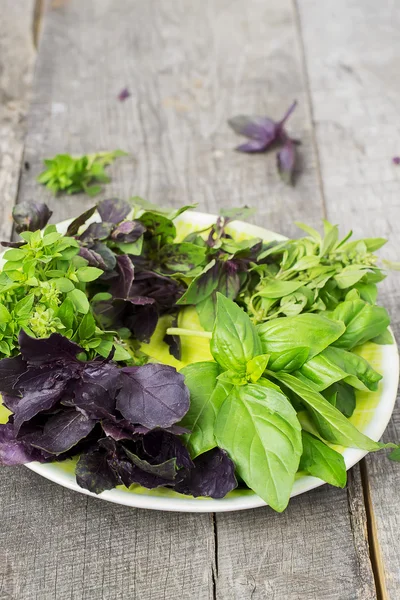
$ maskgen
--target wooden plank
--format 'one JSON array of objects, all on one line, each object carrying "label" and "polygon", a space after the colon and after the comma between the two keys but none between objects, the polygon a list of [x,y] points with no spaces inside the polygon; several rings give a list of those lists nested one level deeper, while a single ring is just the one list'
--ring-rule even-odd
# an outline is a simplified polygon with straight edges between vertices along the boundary
[{"label": "wooden plank", "polygon": [[[22,175],[19,199],[49,199],[57,220],[78,213],[93,202],[83,196],[54,199],[34,182],[43,158],[59,152],[79,153],[121,147],[131,152],[133,157],[119,160],[111,170],[113,180],[102,196],[139,194],[154,202],[179,205],[183,202],[197,202],[202,210],[216,211],[222,206],[249,204],[260,208],[255,222],[290,235],[296,232],[292,221],[299,219],[318,226],[323,212],[306,88],[302,74],[292,6],[289,1],[254,2],[218,0],[205,6],[201,0],[189,3],[161,0],[157,3],[122,0],[53,1],[46,15],[34,87],[25,158],[31,169]],[[376,598],[364,533],[365,515],[358,480],[346,491],[325,487],[294,500],[286,514],[276,515],[268,508],[216,517],[217,549],[210,515],[176,515],[132,510],[107,504],[66,491],[22,468],[11,471],[0,470],[0,494],[3,517],[0,527],[2,538],[2,594],[21,599],[148,599],[273,598],[277,600],[311,599],[360,600]],[[301,103],[289,127],[302,141],[302,173],[295,189],[285,187],[276,175],[274,156],[244,156],[231,151],[237,140],[225,124],[227,118],[238,113],[268,113],[279,118],[294,97]],[[121,104],[115,97],[127,85],[133,95]]]},{"label": "wooden plank", "polygon": [[7,239],[10,235],[12,224],[10,214],[16,198],[23,148],[23,138],[25,131],[25,116],[28,106],[30,86],[35,56],[35,52],[32,40],[32,31],[34,8],[34,0],[26,0],[23,11],[21,5],[12,0],[3,0],[1,8],[0,31],[0,199],[0,239]]},{"label": "wooden plank", "polygon": [[[381,236],[389,238],[389,244],[381,253],[388,258],[399,261],[398,242],[400,231],[400,210],[398,201],[400,190],[400,168],[392,163],[392,157],[400,154],[400,133],[398,99],[400,92],[398,73],[400,6],[396,3],[386,0],[378,4],[371,0],[328,0],[322,3],[315,0],[304,0],[299,4],[324,187],[328,218],[347,229],[352,228],[358,236]],[[398,491],[400,472],[398,464],[392,463],[381,453],[369,455],[366,461],[366,486],[370,503],[371,519],[371,532],[374,537],[375,569],[380,582],[382,598],[398,599],[400,586],[400,524],[398,506]],[[400,283],[398,274],[391,272],[382,286],[380,299],[389,311],[397,339],[400,332],[400,319],[398,309],[400,298]],[[386,441],[400,441],[400,412],[397,407],[384,437]],[[328,24],[322,36],[316,24]]]}]

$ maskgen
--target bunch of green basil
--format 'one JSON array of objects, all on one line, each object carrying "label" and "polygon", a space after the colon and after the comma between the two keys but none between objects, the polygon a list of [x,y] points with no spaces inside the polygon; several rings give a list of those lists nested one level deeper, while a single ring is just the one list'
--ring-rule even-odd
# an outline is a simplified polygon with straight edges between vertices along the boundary
[{"label": "bunch of green basil", "polygon": [[381,377],[363,358],[352,352],[353,348],[384,333],[390,323],[385,309],[369,304],[360,298],[343,302],[332,313],[316,314],[302,314],[292,317],[284,317],[255,326],[247,314],[234,302],[217,293],[217,314],[211,340],[211,352],[215,361],[193,363],[182,369],[191,397],[190,409],[180,424],[191,430],[185,438],[193,458],[217,446],[226,450],[235,463],[238,477],[279,513],[287,506],[296,474],[299,469],[342,488],[346,482],[346,469],[343,457],[331,447],[330,443],[372,451],[383,446],[358,431],[348,419],[355,407],[354,389],[375,390]]}]

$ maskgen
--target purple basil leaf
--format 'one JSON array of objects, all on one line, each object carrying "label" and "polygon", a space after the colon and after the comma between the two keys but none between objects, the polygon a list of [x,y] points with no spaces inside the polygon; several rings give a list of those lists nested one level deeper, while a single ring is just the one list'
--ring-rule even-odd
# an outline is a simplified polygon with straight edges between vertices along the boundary
[{"label": "purple basil leaf", "polygon": [[270,144],[266,145],[264,141],[260,140],[251,140],[242,144],[241,144],[234,149],[238,151],[238,152],[249,153],[255,153],[264,152],[266,149]]},{"label": "purple basil leaf", "polygon": [[215,448],[197,457],[194,461],[194,468],[179,474],[180,480],[175,486],[175,491],[185,494],[191,495],[195,497],[202,496],[206,496],[218,499],[224,497],[231,491],[237,487],[237,482],[235,476],[235,468],[234,464],[225,451]]},{"label": "purple basil leaf", "polygon": [[140,367],[127,367],[122,369],[123,374],[122,387],[117,397],[117,408],[125,418],[131,422],[140,424],[151,429],[157,427],[168,427],[180,421],[189,408],[189,392],[184,383],[184,377],[172,367],[166,365],[152,364],[147,364]]},{"label": "purple basil leaf", "polygon": [[169,309],[174,306],[183,293],[184,289],[181,284],[170,278],[155,273],[150,271],[143,271],[135,274],[135,278],[132,284],[131,291],[131,298],[137,296],[148,297],[153,298],[161,309]]},{"label": "purple basil leaf", "polygon": [[131,206],[128,202],[114,198],[101,201],[98,205],[97,209],[103,222],[118,224],[125,219],[132,210]]},{"label": "purple basil leaf", "polygon": [[24,422],[29,420],[41,412],[52,408],[61,399],[71,377],[71,373],[64,367],[56,369],[53,365],[40,368],[31,368],[19,378],[17,385],[23,394],[14,405],[14,425],[16,434]]},{"label": "purple basil leaf", "polygon": [[119,369],[114,364],[100,363],[92,363],[87,365],[81,375],[81,380],[74,387],[74,405],[85,412],[90,418],[102,418],[111,416],[115,411],[115,398],[119,383],[121,374]]},{"label": "purple basil leaf", "polygon": [[79,230],[81,226],[85,224],[88,219],[94,214],[96,210],[96,205],[84,212],[72,221],[68,227],[66,234],[68,236],[73,236],[77,235]]},{"label": "purple basil leaf", "polygon": [[21,355],[13,358],[5,358],[0,361],[0,392],[12,395],[18,394],[16,386],[18,378],[27,370],[27,363],[23,360]]},{"label": "purple basil leaf", "polygon": [[240,115],[229,120],[228,123],[235,132],[248,138],[253,141],[252,143],[244,144],[236,148],[237,150],[245,152],[260,152],[266,150],[276,139],[279,125],[269,118],[260,116],[246,116]]},{"label": "purple basil leaf", "polygon": [[81,246],[79,251],[79,255],[83,258],[88,261],[88,265],[99,268],[103,270],[107,270],[107,266],[103,259],[101,255],[96,252],[92,249]]},{"label": "purple basil leaf", "polygon": [[[124,420],[117,422],[113,422],[109,420],[103,420],[101,423],[104,433],[109,437],[116,441],[126,440],[130,440],[134,438],[135,433],[126,428],[126,425],[130,425]],[[136,429],[132,426],[130,427],[136,431]]]},{"label": "purple basil leaf", "polygon": [[104,262],[107,271],[111,271],[115,268],[116,264],[116,255],[112,251],[107,245],[98,241],[90,245],[90,249],[97,254],[100,255]]},{"label": "purple basil leaf", "polygon": [[398,156],[394,156],[392,160],[393,164],[398,165],[400,164],[400,157]]},{"label": "purple basil leaf", "polygon": [[30,461],[41,460],[41,453],[35,448],[33,448],[24,442],[16,439],[13,425],[9,423],[7,424],[0,424],[0,465],[7,466],[12,466],[29,463]]},{"label": "purple basil leaf", "polygon": [[19,335],[19,345],[23,358],[31,364],[38,365],[58,360],[67,361],[74,361],[77,354],[83,352],[83,349],[63,336],[57,333],[53,333],[49,338],[38,339],[31,337],[22,330]]},{"label": "purple basil leaf", "polygon": [[129,91],[126,87],[122,89],[118,95],[118,100],[122,102],[123,101],[125,101],[128,97],[132,96],[131,95]]},{"label": "purple basil leaf", "polygon": [[141,470],[156,476],[165,480],[174,481],[176,474],[176,458],[171,458],[161,463],[153,464],[131,452],[128,448],[124,447],[125,452],[133,464]]},{"label": "purple basil leaf", "polygon": [[46,423],[42,432],[29,437],[30,444],[52,454],[60,454],[66,452],[72,448],[92,431],[96,423],[96,421],[73,409],[67,409],[49,418]]},{"label": "purple basil leaf", "polygon": [[24,241],[18,241],[12,242],[6,241],[2,241],[1,244],[4,247],[15,248],[19,248],[24,245],[27,243]]},{"label": "purple basil leaf", "polygon": [[132,243],[138,240],[142,236],[146,229],[142,223],[138,221],[124,221],[117,226],[114,230],[111,236],[112,239],[118,242],[127,243]]},{"label": "purple basil leaf", "polygon": [[113,224],[105,222],[100,223],[94,223],[90,224],[84,232],[79,236],[79,241],[87,243],[91,243],[95,241],[99,241],[106,240],[110,235],[113,229]]},{"label": "purple basil leaf", "polygon": [[82,454],[76,466],[76,478],[78,485],[85,489],[97,494],[110,489],[121,483],[120,478],[110,466],[108,460],[108,453],[102,449],[90,450]]},{"label": "purple basil leaf", "polygon": [[176,459],[176,463],[179,468],[190,469],[193,467],[193,462],[186,447],[180,439],[175,434],[165,430],[159,429],[150,432],[144,436],[142,441],[144,452],[152,463],[159,463],[164,462],[172,458]]},{"label": "purple basil leaf", "polygon": [[293,180],[296,157],[296,149],[295,145],[292,141],[288,139],[283,147],[277,154],[277,166],[279,174],[281,178],[285,183],[289,185],[293,185]]},{"label": "purple basil leaf", "polygon": [[113,283],[110,289],[110,292],[114,298],[124,299],[128,298],[134,277],[134,268],[132,263],[130,259],[127,255],[118,255],[117,258],[117,267],[118,277]]},{"label": "purple basil leaf", "polygon": [[44,228],[48,222],[52,214],[47,205],[42,203],[32,202],[23,202],[16,205],[13,210],[13,219],[16,225],[16,232],[20,233],[24,231],[35,231]]},{"label": "purple basil leaf", "polygon": [[139,298],[131,299],[126,303],[130,308],[126,313],[122,324],[129,329],[137,340],[148,343],[156,328],[159,316],[157,308],[154,304],[154,300],[150,298],[146,298],[146,305],[143,305],[143,299]]}]

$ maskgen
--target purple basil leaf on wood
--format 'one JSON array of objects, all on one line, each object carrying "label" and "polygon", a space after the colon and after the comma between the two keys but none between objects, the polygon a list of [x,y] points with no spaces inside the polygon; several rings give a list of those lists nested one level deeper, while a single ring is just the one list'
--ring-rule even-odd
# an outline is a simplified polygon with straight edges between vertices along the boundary
[{"label": "purple basil leaf on wood", "polygon": [[38,365],[59,360],[70,362],[75,360],[77,354],[83,352],[82,348],[65,337],[57,333],[53,333],[49,338],[38,339],[31,337],[22,330],[19,335],[19,344],[22,356],[28,363]]},{"label": "purple basil leaf on wood", "polygon": [[168,427],[180,421],[189,408],[189,392],[184,382],[184,377],[172,367],[166,365],[152,364],[147,364],[140,367],[127,367],[122,369],[123,374],[122,387],[117,397],[117,408],[125,418],[133,423],[141,424],[150,429],[157,427]]},{"label": "purple basil leaf on wood", "polygon": [[122,89],[118,95],[118,100],[122,102],[123,101],[125,101],[128,97],[132,96],[131,95],[129,91],[126,87]]},{"label": "purple basil leaf on wood", "polygon": [[95,449],[82,453],[76,466],[76,479],[78,484],[83,488],[88,490],[93,493],[99,494],[102,492],[113,488],[121,482],[120,478],[109,464],[108,459],[108,453],[102,449]]},{"label": "purple basil leaf on wood", "polygon": [[57,369],[52,365],[51,366],[39,368],[31,368],[19,378],[18,385],[23,394],[14,407],[14,425],[16,434],[24,422],[29,420],[41,412],[50,409],[61,399],[68,384],[71,376],[70,372],[64,367]]},{"label": "purple basil leaf on wood", "polygon": [[235,476],[235,468],[234,464],[225,451],[215,448],[197,457],[194,461],[194,468],[177,475],[180,479],[175,486],[175,491],[185,494],[191,495],[195,497],[202,496],[212,497],[217,499],[225,497],[228,493],[237,487],[237,482]]},{"label": "purple basil leaf on wood", "polygon": [[131,205],[127,202],[116,198],[107,199],[100,202],[97,207],[98,212],[103,222],[118,224],[126,218],[132,209]]},{"label": "purple basil leaf on wood", "polygon": [[96,423],[96,421],[73,409],[67,409],[49,418],[46,423],[42,432],[30,436],[29,440],[32,446],[34,446],[52,454],[59,454],[66,452],[72,448],[92,431]]},{"label": "purple basil leaf on wood", "polygon": [[97,207],[95,206],[84,212],[72,221],[68,227],[66,234],[68,236],[73,236],[77,235],[81,226],[85,224],[88,219],[95,213]]},{"label": "purple basil leaf on wood", "polygon": [[176,459],[176,463],[179,468],[190,469],[193,467],[193,462],[190,457],[188,450],[181,440],[175,434],[165,430],[159,429],[150,432],[143,437],[142,442],[144,451],[151,461],[155,463],[160,463],[168,460],[172,458]]},{"label": "purple basil leaf on wood", "polygon": [[93,250],[83,246],[81,246],[79,251],[79,255],[83,258],[88,261],[88,265],[99,268],[103,270],[107,270],[107,266],[102,257],[102,256]]},{"label": "purple basil leaf on wood", "polygon": [[99,241],[106,240],[110,235],[113,229],[113,224],[105,222],[100,223],[94,223],[90,224],[87,228],[79,237],[79,241],[86,243],[91,243],[95,241]]},{"label": "purple basil leaf on wood", "polygon": [[146,230],[145,226],[141,222],[137,221],[124,221],[117,226],[112,233],[111,238],[117,242],[128,243],[132,243],[138,240],[143,234]]},{"label": "purple basil leaf on wood", "polygon": [[35,231],[44,228],[48,222],[52,214],[47,205],[43,203],[31,202],[23,202],[16,205],[13,210],[13,219],[16,225],[16,232],[20,233],[24,231]]},{"label": "purple basil leaf on wood", "polygon": [[116,265],[118,276],[111,286],[110,292],[114,298],[124,299],[128,298],[134,277],[134,268],[132,263],[130,259],[127,255],[118,255],[117,258],[117,265]]},{"label": "purple basil leaf on wood", "polygon": [[0,465],[7,466],[12,466],[29,463],[29,462],[41,459],[41,453],[35,448],[33,448],[24,442],[16,439],[13,425],[10,423],[6,424],[0,424]]},{"label": "purple basil leaf on wood", "polygon": [[296,158],[296,146],[292,141],[288,139],[285,143],[281,150],[277,154],[277,166],[279,174],[281,178],[285,183],[289,185],[293,185],[293,180]]},{"label": "purple basil leaf on wood", "polygon": [[16,395],[18,394],[16,386],[18,379],[27,369],[27,363],[23,360],[21,355],[11,358],[5,358],[0,361],[0,392],[12,395]]},{"label": "purple basil leaf on wood", "polygon": [[248,138],[252,141],[241,145],[236,148],[238,151],[247,152],[261,152],[266,150],[276,139],[278,128],[278,124],[269,118],[260,116],[248,116],[240,115],[229,120],[228,123],[235,132]]}]

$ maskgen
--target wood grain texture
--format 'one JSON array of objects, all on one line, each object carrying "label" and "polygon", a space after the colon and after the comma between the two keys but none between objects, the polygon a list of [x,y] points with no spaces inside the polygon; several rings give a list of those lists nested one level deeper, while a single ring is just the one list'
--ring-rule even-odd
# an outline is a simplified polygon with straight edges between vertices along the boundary
[{"label": "wood grain texture", "polygon": [[[220,207],[247,204],[259,207],[255,222],[290,235],[296,232],[292,222],[299,219],[318,227],[324,212],[318,174],[300,44],[293,7],[289,0],[203,1],[161,0],[156,3],[142,0],[52,0],[45,15],[24,159],[31,167],[22,173],[19,200],[45,199],[53,206],[55,221],[79,213],[94,202],[83,195],[55,199],[35,182],[43,158],[59,152],[81,153],[120,147],[132,153],[130,157],[118,160],[110,170],[113,179],[102,196],[142,195],[152,202],[176,205],[197,201],[201,210],[217,211]],[[365,538],[365,516],[360,485],[356,476],[348,491],[325,487],[295,499],[286,513],[277,516],[269,508],[216,516],[214,526],[210,515],[179,515],[132,510],[87,498],[59,488],[23,468],[0,472],[0,504],[4,507],[0,530],[2,540],[0,598],[78,600],[116,599],[159,600],[235,599],[314,600],[363,600],[376,598]],[[226,126],[226,119],[238,113],[266,113],[279,118],[294,97],[300,102],[288,129],[301,140],[301,172],[295,189],[285,187],[276,175],[274,155],[245,156],[231,150],[240,141]],[[133,95],[121,104],[116,98],[120,90],[127,85]]]},{"label": "wood grain texture", "polygon": [[4,239],[9,237],[12,228],[11,211],[16,199],[23,147],[23,139],[25,131],[25,115],[28,107],[29,93],[33,69],[35,54],[32,38],[32,29],[35,0],[25,0],[23,10],[20,2],[13,0],[3,0],[1,6],[0,31],[0,200],[0,238]]},{"label": "wood grain texture", "polygon": [[[299,4],[309,77],[328,218],[342,226],[344,231],[352,228],[357,235],[389,237],[389,244],[382,251],[382,256],[399,261],[398,241],[400,233],[399,214],[400,168],[392,163],[392,158],[400,154],[400,124],[398,61],[400,50],[400,7],[397,2],[386,0],[378,4],[371,0],[328,0],[322,3],[315,0],[303,0]],[[400,467],[380,453],[370,455],[366,458],[369,494],[374,522],[376,550],[381,561],[380,576],[382,581],[383,597],[395,600],[399,597],[400,583],[400,522],[398,506],[398,493],[400,478]],[[382,285],[380,300],[390,313],[395,334],[399,340],[400,328],[399,306],[400,298],[400,276],[393,271]],[[400,412],[397,407],[383,440],[400,441]],[[321,36],[316,23],[329,23]]]}]

